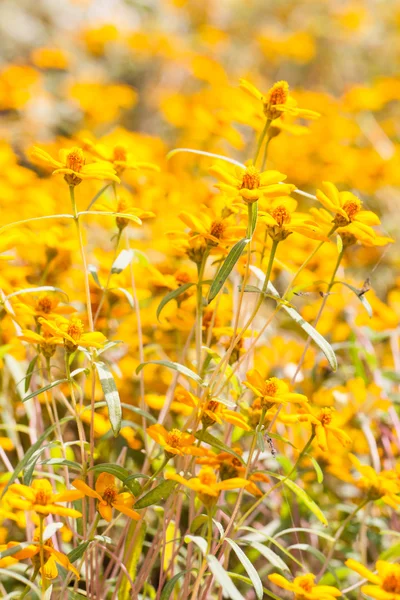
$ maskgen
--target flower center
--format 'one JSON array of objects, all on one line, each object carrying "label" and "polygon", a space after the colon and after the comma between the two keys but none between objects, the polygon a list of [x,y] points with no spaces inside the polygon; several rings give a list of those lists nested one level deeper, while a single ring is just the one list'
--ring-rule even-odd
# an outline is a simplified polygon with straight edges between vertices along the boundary
[{"label": "flower center", "polygon": [[104,501],[106,501],[108,505],[112,505],[116,498],[118,494],[118,493],[117,489],[113,486],[111,486],[106,488],[102,496]]},{"label": "flower center", "polygon": [[263,388],[263,392],[265,396],[275,396],[276,393],[278,389],[278,387],[276,383],[270,379],[269,379],[267,380],[266,380]]},{"label": "flower center", "polygon": [[128,210],[129,206],[129,202],[125,199],[121,198],[118,200],[117,211],[119,213],[124,213]]},{"label": "flower center", "polygon": [[289,84],[285,81],[279,81],[273,85],[269,92],[269,104],[274,105],[281,105],[285,104],[288,98],[289,92]]},{"label": "flower center", "polygon": [[353,197],[352,199],[347,201],[343,206],[343,210],[345,211],[348,216],[351,222],[361,209],[362,205],[362,204],[360,200],[354,196]]},{"label": "flower center", "polygon": [[212,469],[204,469],[200,471],[199,476],[200,482],[205,485],[210,486],[211,486],[216,483],[216,476]]},{"label": "flower center", "polygon": [[172,447],[174,448],[179,447],[182,437],[182,432],[177,429],[173,429],[168,433],[167,440],[167,444]]},{"label": "flower center", "polygon": [[210,230],[210,234],[214,237],[218,239],[222,239],[226,227],[225,223],[222,221],[214,221],[211,226]]},{"label": "flower center", "polygon": [[81,320],[79,319],[74,319],[69,323],[68,327],[67,332],[74,340],[79,340],[81,337],[84,330],[84,326]]},{"label": "flower center", "polygon": [[75,147],[67,154],[66,160],[66,167],[76,172],[80,172],[85,163],[85,159],[84,154],[81,148]]},{"label": "flower center", "polygon": [[52,494],[42,489],[36,491],[35,502],[35,503],[40,505],[45,506],[49,504],[52,496]]},{"label": "flower center", "polygon": [[241,189],[245,188],[246,189],[257,189],[260,185],[260,175],[258,170],[255,166],[251,166],[246,168],[243,174],[242,180]]},{"label": "flower center", "polygon": [[400,567],[396,568],[393,564],[393,572],[389,574],[385,577],[382,585],[382,589],[386,592],[400,594]]},{"label": "flower center", "polygon": [[280,205],[271,212],[272,217],[273,217],[280,227],[281,227],[285,224],[286,224],[290,223],[291,219],[291,217],[290,213],[287,208],[282,205]]},{"label": "flower center", "polygon": [[323,426],[329,425],[331,423],[333,416],[333,409],[327,407],[323,409],[322,410],[319,416],[319,419]]},{"label": "flower center", "polygon": [[113,152],[113,159],[116,161],[126,161],[127,159],[127,149],[123,146],[115,146]]},{"label": "flower center", "polygon": [[42,296],[38,301],[36,305],[36,309],[38,312],[42,312],[46,314],[48,314],[52,311],[53,304],[51,300],[48,296]]}]

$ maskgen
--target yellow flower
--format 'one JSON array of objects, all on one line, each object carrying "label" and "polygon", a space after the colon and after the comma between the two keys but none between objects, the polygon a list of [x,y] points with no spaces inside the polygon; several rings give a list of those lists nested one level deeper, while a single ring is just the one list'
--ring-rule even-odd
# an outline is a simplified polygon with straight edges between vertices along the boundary
[{"label": "yellow flower", "polygon": [[281,117],[284,113],[293,116],[309,119],[316,119],[321,115],[314,111],[306,109],[302,109],[298,107],[296,102],[289,93],[289,84],[285,81],[280,81],[275,83],[265,96],[251,83],[244,79],[240,79],[240,88],[251,96],[262,102],[264,114],[268,120],[272,121]]},{"label": "yellow flower", "polygon": [[51,331],[59,344],[63,343],[68,352],[73,352],[80,346],[87,348],[89,347],[100,348],[106,343],[107,339],[101,332],[94,332],[84,333],[84,324],[80,319],[74,318],[69,321],[65,319],[59,318],[53,322],[40,317],[39,322]]},{"label": "yellow flower", "polygon": [[67,490],[63,492],[55,494],[49,481],[45,479],[37,479],[32,482],[31,486],[27,486],[22,484],[12,484],[9,488],[9,492],[7,495],[7,499],[10,505],[16,508],[27,511],[32,510],[41,515],[55,514],[73,518],[78,518],[82,516],[80,512],[76,510],[60,506],[58,502],[70,502],[82,498],[83,494],[76,490]]},{"label": "yellow flower", "polygon": [[286,179],[286,175],[274,170],[261,172],[251,164],[245,168],[235,167],[233,173],[226,168],[216,165],[210,168],[209,172],[219,179],[221,183],[216,184],[216,187],[227,194],[243,200],[248,203],[253,203],[263,197],[271,198],[291,193],[296,187],[291,184],[283,184],[282,182]]},{"label": "yellow flower", "polygon": [[247,380],[243,384],[252,391],[257,396],[261,398],[263,408],[264,407],[268,407],[273,404],[278,404],[297,403],[304,404],[309,402],[305,395],[297,393],[293,393],[289,391],[289,386],[283,381],[275,377],[264,380],[257,369],[252,369],[246,373]]},{"label": "yellow flower", "polygon": [[353,559],[348,559],[345,563],[347,567],[358,573],[362,577],[368,580],[372,585],[367,584],[361,587],[361,592],[369,596],[378,600],[400,600],[400,565],[380,560],[376,562],[376,567],[377,573],[374,573],[357,561]]},{"label": "yellow flower", "polygon": [[332,434],[340,444],[346,448],[352,447],[352,439],[341,429],[331,424],[334,413],[334,409],[330,407],[325,407],[321,409],[314,415],[311,411],[292,415],[280,415],[280,419],[285,423],[304,422],[311,424],[319,447],[322,451],[327,452],[329,448],[328,441],[328,434]]},{"label": "yellow flower", "polygon": [[288,581],[281,575],[274,573],[268,576],[269,580],[276,585],[286,590],[291,591],[294,595],[295,600],[334,600],[342,595],[338,589],[332,586],[318,585],[314,583],[315,575],[310,573],[296,577],[292,583]]},{"label": "yellow flower", "polygon": [[351,454],[349,456],[354,467],[361,473],[361,478],[354,480],[355,485],[365,492],[368,498],[373,501],[381,499],[382,501],[396,510],[400,507],[400,481],[394,471],[384,471],[377,473],[374,468],[368,465],[363,465],[355,455]]},{"label": "yellow flower", "polygon": [[86,160],[82,149],[78,147],[74,147],[71,149],[62,149],[59,153],[59,160],[54,159],[46,152],[42,149],[35,146],[31,152],[31,158],[36,159],[46,166],[55,169],[52,174],[63,174],[66,182],[71,186],[75,186],[81,183],[83,179],[110,180],[119,183],[120,181],[116,174],[114,169],[110,163],[106,162],[96,162],[89,164],[85,164]]},{"label": "yellow flower", "polygon": [[38,352],[41,352],[47,359],[54,355],[57,345],[60,345],[61,339],[53,334],[47,327],[43,327],[42,334],[36,332],[28,329],[22,329],[18,339],[29,343],[38,346]]},{"label": "yellow flower", "polygon": [[298,203],[293,199],[289,197],[278,197],[272,201],[267,213],[259,211],[259,221],[266,224],[268,235],[275,241],[280,241],[284,240],[292,233],[298,233],[312,239],[329,241],[316,223],[306,214],[295,212]]},{"label": "yellow flower", "polygon": [[210,467],[203,467],[200,471],[197,477],[193,477],[188,480],[181,476],[175,473],[166,473],[165,478],[171,480],[173,480],[190,489],[195,491],[199,496],[200,500],[207,506],[215,503],[221,491],[226,490],[231,490],[241,488],[245,488],[249,483],[246,479],[237,477],[231,478],[218,482],[214,470]]},{"label": "yellow flower", "polygon": [[246,420],[240,413],[229,409],[221,402],[217,399],[210,398],[204,403],[197,397],[191,394],[181,395],[180,402],[198,409],[200,414],[203,426],[209,427],[217,423],[221,425],[226,422],[250,432],[251,429]]},{"label": "yellow flower", "polygon": [[195,436],[191,434],[183,432],[178,429],[173,429],[169,432],[160,424],[156,424],[148,427],[146,431],[151,438],[164,448],[164,452],[168,455],[182,455],[186,454],[190,455],[199,456],[203,455],[205,451],[202,449],[193,445],[196,440]]},{"label": "yellow flower", "polygon": [[77,311],[72,306],[60,304],[60,300],[57,296],[44,293],[37,298],[30,294],[28,298],[23,302],[19,302],[14,305],[14,307],[16,314],[26,315],[27,314],[37,317],[41,316],[47,318],[53,318],[57,315],[70,314]]},{"label": "yellow flower", "polygon": [[135,511],[131,508],[134,503],[135,499],[130,493],[126,492],[120,493],[115,483],[115,477],[108,473],[101,473],[97,479],[95,486],[95,490],[91,489],[84,481],[78,479],[72,482],[72,485],[84,495],[99,500],[97,507],[100,514],[106,521],[110,522],[112,518],[112,509],[114,508],[124,514],[135,520],[140,520],[140,514]]},{"label": "yellow flower", "polygon": [[95,144],[88,139],[84,139],[84,144],[85,150],[89,151],[92,155],[98,159],[111,163],[117,174],[121,175],[125,169],[134,170],[141,169],[160,172],[160,168],[154,164],[146,162],[139,162],[134,159],[133,156],[124,145],[116,145],[110,148],[102,144]]},{"label": "yellow flower", "polygon": [[152,212],[143,210],[135,206],[133,195],[125,190],[120,189],[117,198],[110,200],[101,199],[95,203],[93,208],[100,211],[112,212],[127,215],[125,216],[117,216],[116,221],[117,227],[122,230],[131,222],[135,223],[140,225],[142,219],[150,218],[156,215]]},{"label": "yellow flower", "polygon": [[316,195],[321,204],[329,211],[335,214],[333,222],[337,227],[344,228],[346,233],[350,233],[357,239],[368,242],[372,245],[376,234],[371,226],[380,225],[380,220],[378,216],[371,211],[362,210],[362,201],[349,191],[339,192],[335,185],[329,182],[323,182],[322,186],[323,190],[317,190]]}]

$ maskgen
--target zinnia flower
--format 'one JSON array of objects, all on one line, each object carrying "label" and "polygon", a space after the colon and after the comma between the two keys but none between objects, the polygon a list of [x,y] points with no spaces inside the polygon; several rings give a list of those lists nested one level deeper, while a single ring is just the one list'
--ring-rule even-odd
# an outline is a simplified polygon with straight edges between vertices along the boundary
[{"label": "zinnia flower", "polygon": [[39,322],[50,330],[58,341],[58,343],[63,343],[68,352],[74,352],[78,346],[100,348],[106,343],[107,339],[101,332],[84,332],[84,324],[80,319],[74,318],[69,321],[65,319],[59,318],[54,321],[49,321],[39,317]]},{"label": "zinnia flower", "polygon": [[115,477],[108,473],[101,473],[97,479],[94,490],[87,485],[83,480],[78,479],[72,482],[72,485],[84,495],[98,500],[97,508],[100,514],[106,521],[110,522],[112,518],[112,509],[114,508],[122,513],[135,520],[140,520],[140,514],[132,509],[135,499],[129,492],[120,492],[115,483]]},{"label": "zinnia flower", "polygon": [[169,432],[160,424],[156,424],[148,427],[146,431],[151,438],[163,447],[165,453],[171,457],[174,455],[182,455],[186,454],[191,455],[200,456],[204,454],[204,450],[193,445],[196,440],[195,436],[177,429],[173,429]]},{"label": "zinnia flower", "polygon": [[312,239],[328,241],[328,239],[320,229],[317,223],[306,214],[295,212],[298,203],[293,199],[289,197],[280,197],[273,200],[267,212],[259,212],[259,221],[266,224],[268,235],[275,241],[280,241],[284,240],[292,233],[298,233]]},{"label": "zinnia flower", "polygon": [[258,370],[252,369],[246,373],[247,380],[243,384],[250,389],[254,394],[260,398],[264,407],[268,407],[273,404],[279,404],[296,403],[305,404],[309,402],[305,395],[297,393],[293,393],[289,391],[289,386],[283,381],[275,377],[264,380]]},{"label": "zinnia flower", "polygon": [[331,434],[340,444],[346,448],[352,447],[352,439],[341,429],[333,425],[332,422],[334,415],[334,410],[330,407],[326,407],[319,410],[314,415],[311,411],[297,414],[287,415],[280,415],[280,419],[285,423],[304,422],[311,424],[319,447],[323,452],[327,452],[329,448],[328,439],[328,434]]},{"label": "zinnia flower", "polygon": [[318,585],[314,583],[315,575],[310,573],[296,577],[292,582],[290,582],[282,576],[276,573],[274,573],[268,576],[269,580],[276,585],[286,590],[291,591],[294,595],[295,600],[334,600],[342,595],[339,589],[332,586]]},{"label": "zinnia flower", "polygon": [[400,565],[380,560],[376,562],[376,566],[377,574],[371,571],[359,562],[349,558],[345,563],[347,567],[358,573],[362,577],[368,580],[372,585],[367,584],[361,587],[361,592],[369,596],[378,600],[400,600]]},{"label": "zinnia flower", "polygon": [[54,159],[46,152],[42,149],[35,146],[31,153],[31,157],[39,161],[46,166],[55,169],[52,174],[63,174],[66,182],[71,186],[75,186],[81,183],[83,179],[110,180],[119,183],[120,181],[116,174],[112,165],[108,162],[96,162],[89,164],[85,164],[86,160],[82,149],[78,147],[74,147],[70,149],[62,149],[59,153],[59,160]]},{"label": "zinnia flower", "polygon": [[27,511],[32,510],[41,515],[55,514],[73,518],[78,518],[82,516],[80,512],[74,509],[67,508],[59,505],[58,502],[70,502],[82,498],[83,494],[76,490],[67,490],[63,492],[55,494],[49,481],[45,479],[37,479],[32,482],[31,486],[27,486],[22,484],[12,484],[9,488],[9,492],[7,495],[7,499],[10,505],[16,508]]}]

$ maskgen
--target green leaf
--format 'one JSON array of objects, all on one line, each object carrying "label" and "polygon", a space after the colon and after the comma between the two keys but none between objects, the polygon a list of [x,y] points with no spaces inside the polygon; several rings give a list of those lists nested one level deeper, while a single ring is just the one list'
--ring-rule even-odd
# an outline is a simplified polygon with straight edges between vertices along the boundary
[{"label": "green leaf", "polygon": [[26,394],[28,390],[29,389],[31,380],[37,360],[39,355],[35,355],[35,357],[30,361],[26,374],[24,390]]},{"label": "green leaf", "polygon": [[194,433],[195,437],[212,446],[223,452],[226,452],[232,455],[236,458],[244,465],[244,461],[242,457],[228,446],[215,437],[207,431],[199,431]]},{"label": "green leaf", "polygon": [[200,385],[204,385],[203,381],[198,375],[188,368],[178,363],[170,361],[162,360],[152,360],[140,364],[136,369],[136,374],[138,374],[146,365],[151,364],[156,364],[161,365],[179,372],[181,374],[186,376],[190,378]]},{"label": "green leaf", "polygon": [[247,542],[251,545],[251,547],[255,549],[275,567],[283,571],[289,571],[289,568],[283,560],[273,550],[261,543],[256,541]]},{"label": "green leaf", "polygon": [[115,437],[117,437],[121,428],[122,412],[120,398],[113,376],[106,364],[102,362],[94,362],[95,366],[97,370],[101,386],[104,394],[108,409],[109,420]]},{"label": "green leaf", "polygon": [[252,583],[258,600],[263,600],[263,586],[260,578],[257,571],[249,559],[243,551],[238,545],[238,544],[229,538],[226,538],[226,541],[231,547],[247,573]]},{"label": "green leaf", "polygon": [[113,263],[111,269],[111,274],[119,274],[132,262],[133,256],[133,251],[131,250],[123,249]]},{"label": "green leaf", "polygon": [[[53,424],[45,430],[45,431],[29,449],[28,449],[23,457],[16,467],[10,478],[7,483],[0,497],[2,498],[11,484],[17,479],[25,467],[30,461],[32,457],[35,453],[41,446],[43,442],[56,428],[57,424]],[[71,417],[65,417],[59,421],[59,425],[60,425],[73,419],[75,417],[69,416]]]},{"label": "green leaf", "polygon": [[23,542],[23,543],[13,546],[1,552],[0,553],[0,559],[2,559],[6,557],[11,556],[18,552],[22,550],[31,544],[31,542]]},{"label": "green leaf", "polygon": [[266,451],[265,450],[265,446],[263,433],[259,431],[257,433],[256,431],[257,444],[257,448],[262,452]]},{"label": "green leaf", "polygon": [[299,500],[303,502],[312,513],[320,520],[323,525],[327,526],[328,522],[321,510],[317,505],[308,495],[308,494],[293,481],[283,476],[270,471],[266,471],[267,473],[281,481],[297,496]]},{"label": "green leaf", "polygon": [[147,507],[158,503],[162,500],[166,500],[169,496],[177,484],[177,482],[170,480],[165,480],[152,490],[146,494],[137,501],[135,505],[135,509],[139,509]]},{"label": "green leaf", "polygon": [[258,212],[258,203],[256,202],[249,205],[251,218],[251,222],[250,235],[252,239],[255,229],[256,229]]},{"label": "green leaf", "polygon": [[292,447],[296,449],[298,448],[291,442],[291,441],[284,437],[279,434],[272,432],[268,432],[268,437],[278,440],[286,444],[288,444]]},{"label": "green leaf", "polygon": [[90,541],[85,541],[69,552],[67,556],[70,562],[73,563],[80,558],[81,558],[88,547],[90,543]]},{"label": "green leaf", "polygon": [[175,299],[185,292],[187,289],[196,284],[189,282],[182,285],[168,293],[162,300],[159,305],[157,309],[156,315],[158,320],[163,309],[171,300]]},{"label": "green leaf", "polygon": [[[160,598],[160,600],[169,600],[172,593],[176,584],[185,574],[189,572],[188,569],[184,571],[180,572],[175,575],[167,582],[162,591]],[[196,569],[191,569],[190,571],[196,571]]]},{"label": "green leaf", "polygon": [[51,458],[42,461],[38,464],[42,465],[61,466],[66,466],[77,471],[81,471],[82,469],[82,465],[74,461],[62,458]]},{"label": "green leaf", "polygon": [[23,397],[22,401],[25,402],[35,397],[40,394],[49,390],[63,383],[69,382],[68,381],[68,379],[64,378],[65,379],[61,379],[54,381],[47,385],[26,396]]},{"label": "green leaf", "polygon": [[207,551],[207,542],[204,538],[200,536],[186,535],[184,538],[185,543],[190,543],[190,542],[194,543],[198,546],[201,551],[203,555],[205,555]]},{"label": "green leaf", "polygon": [[203,515],[199,515],[191,522],[190,527],[190,533],[194,533],[198,530],[205,524],[209,521],[207,516],[202,514]]},{"label": "green leaf", "polygon": [[208,303],[210,303],[216,296],[219,292],[241,256],[244,249],[250,241],[249,239],[245,238],[236,243],[231,249],[214,279],[209,291],[208,298]]},{"label": "green leaf", "polygon": [[126,403],[121,403],[121,406],[126,409],[131,411],[143,417],[152,423],[157,423],[157,420],[148,412],[139,408],[140,407],[133,406]]},{"label": "green leaf", "polygon": [[345,286],[353,292],[357,297],[364,307],[370,318],[372,318],[373,314],[373,311],[371,306],[367,299],[366,300],[365,294],[360,295],[360,290],[353,286],[343,281],[335,281],[334,284],[339,283]]},{"label": "green leaf", "polygon": [[95,265],[89,264],[88,266],[88,270],[96,284],[100,289],[103,289],[98,276],[98,271]]},{"label": "green leaf", "polygon": [[5,297],[4,300],[5,301],[13,297],[20,295],[34,293],[41,293],[49,291],[52,292],[56,292],[62,294],[68,301],[68,295],[61,289],[57,287],[51,286],[40,286],[38,287],[28,288],[20,290],[13,292]]},{"label": "green leaf", "polygon": [[388,548],[390,549],[387,549],[379,555],[379,560],[388,561],[393,561],[397,560],[400,556],[400,543],[398,543]]},{"label": "green leaf", "polygon": [[215,556],[211,555],[207,555],[207,562],[210,570],[214,576],[215,580],[222,587],[223,596],[232,600],[244,600],[244,598],[236,587],[223,567]]},{"label": "green leaf", "polygon": [[322,483],[324,478],[323,472],[320,466],[314,457],[310,456],[309,458],[310,458],[317,475],[317,479],[318,483]]}]

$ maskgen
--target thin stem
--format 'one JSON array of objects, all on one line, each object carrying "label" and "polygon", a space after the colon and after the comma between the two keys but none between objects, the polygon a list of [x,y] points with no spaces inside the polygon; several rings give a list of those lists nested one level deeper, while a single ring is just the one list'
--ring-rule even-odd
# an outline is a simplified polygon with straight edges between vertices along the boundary
[{"label": "thin stem", "polygon": [[254,162],[254,166],[256,164],[262,145],[269,128],[271,124],[271,120],[268,119],[266,122],[259,138],[257,147],[253,162]]},{"label": "thin stem", "polygon": [[203,338],[202,324],[203,318],[203,300],[202,283],[206,262],[208,257],[209,251],[206,251],[203,256],[201,262],[198,266],[198,280],[197,285],[196,308],[196,351],[197,371],[200,376],[201,373],[202,352],[201,350]]},{"label": "thin stem", "polygon": [[93,319],[93,325],[95,326],[107,294],[109,287],[112,275],[112,267],[114,263],[117,256],[120,241],[122,233],[122,230],[120,229],[117,235],[117,237],[112,261],[105,286],[103,287],[102,294],[100,299],[99,304]]},{"label": "thin stem", "polygon": [[167,464],[172,457],[171,456],[165,455],[163,462],[161,465],[155,472],[147,481],[143,486],[141,492],[142,493],[146,490],[158,475],[160,474]]},{"label": "thin stem", "polygon": [[94,330],[91,302],[90,289],[89,278],[86,259],[84,249],[83,239],[82,232],[80,224],[79,216],[77,212],[75,197],[75,186],[69,186],[70,195],[73,211],[75,224],[76,224],[78,240],[83,268],[84,274],[84,279],[86,300],[88,320],[90,332]]},{"label": "thin stem", "polygon": [[46,586],[44,572],[44,552],[43,531],[44,517],[39,515],[39,536],[40,568],[41,576],[42,584],[41,582],[42,588],[42,592],[44,595],[46,588]]}]

